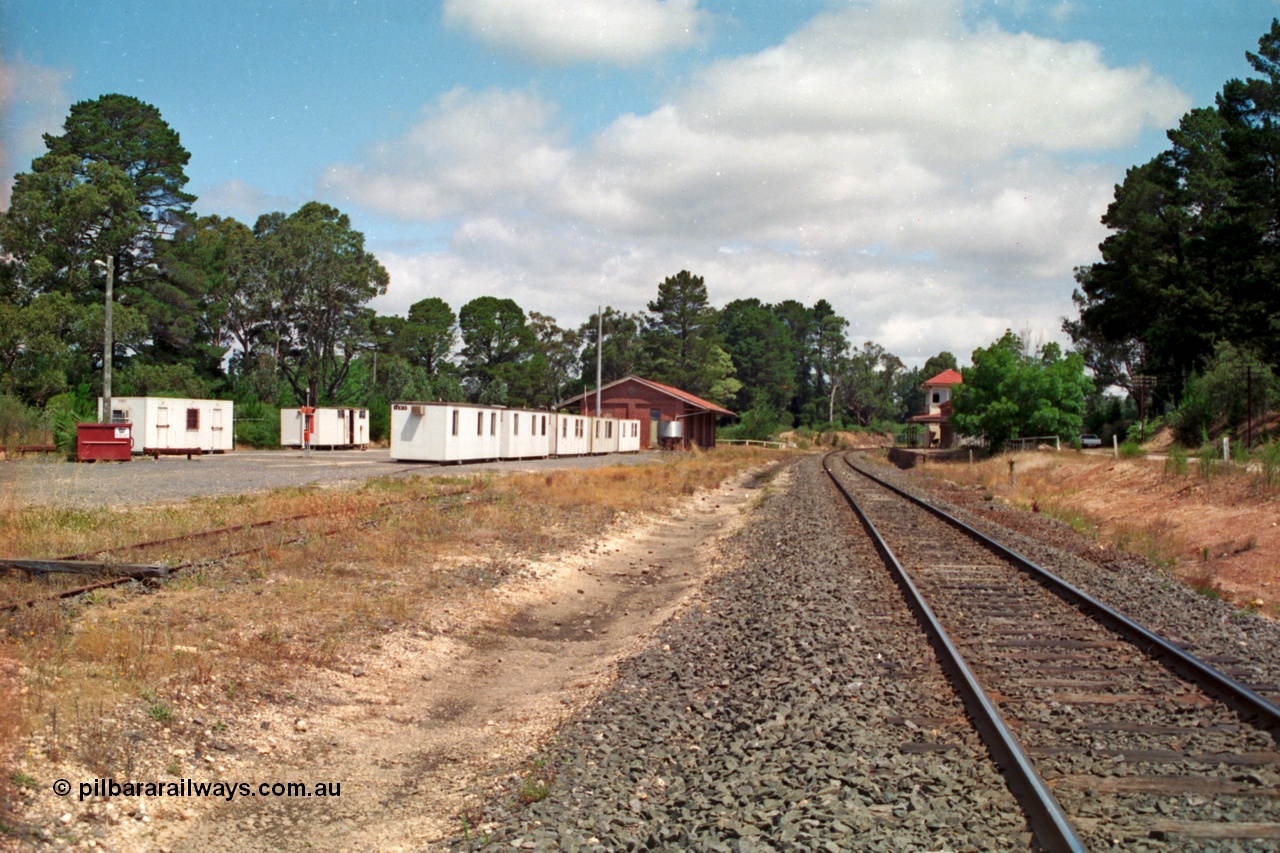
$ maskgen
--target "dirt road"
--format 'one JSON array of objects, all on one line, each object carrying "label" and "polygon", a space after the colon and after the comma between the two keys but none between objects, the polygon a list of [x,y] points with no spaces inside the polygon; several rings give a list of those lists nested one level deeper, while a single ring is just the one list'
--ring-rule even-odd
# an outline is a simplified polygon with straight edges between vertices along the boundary
[{"label": "dirt road", "polygon": [[248,797],[229,802],[191,801],[153,808],[146,820],[123,820],[103,841],[120,849],[207,850],[421,850],[463,830],[462,811],[481,824],[480,796],[511,785],[550,742],[557,727],[610,683],[616,661],[642,647],[651,631],[695,600],[701,581],[720,569],[718,542],[742,524],[758,491],[743,479],[710,493],[697,494],[666,518],[631,524],[593,545],[531,567],[522,580],[444,607],[428,630],[388,638],[349,672],[317,671],[306,694],[296,698],[308,710],[304,718],[283,718],[268,707],[235,727],[255,734],[234,748],[251,759],[226,762],[217,777],[231,781],[341,783],[341,797],[319,799]]}]

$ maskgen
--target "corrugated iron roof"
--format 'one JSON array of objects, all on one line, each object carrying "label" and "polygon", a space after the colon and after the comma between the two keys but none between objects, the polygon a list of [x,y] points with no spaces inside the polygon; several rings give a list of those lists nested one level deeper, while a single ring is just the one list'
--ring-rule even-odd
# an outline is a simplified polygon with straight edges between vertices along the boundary
[{"label": "corrugated iron roof", "polygon": [[[634,375],[629,375],[601,387],[601,392],[627,381],[633,380],[666,394],[675,397],[700,408],[723,415],[735,416],[735,413],[683,390]],[[594,389],[564,401],[559,406],[564,406],[577,401],[582,400],[595,394]]]}]

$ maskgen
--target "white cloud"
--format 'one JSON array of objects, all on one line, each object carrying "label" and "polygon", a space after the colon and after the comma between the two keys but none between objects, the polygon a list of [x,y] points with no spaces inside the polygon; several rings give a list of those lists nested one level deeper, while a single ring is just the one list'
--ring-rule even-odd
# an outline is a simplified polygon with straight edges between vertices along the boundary
[{"label": "white cloud", "polygon": [[419,219],[449,216],[457,212],[494,206],[512,210],[533,202],[555,185],[572,155],[549,126],[555,110],[529,93],[491,91],[477,94],[459,88],[444,95],[438,103],[424,110],[422,120],[404,136],[373,151],[366,166],[335,165],[325,172],[324,189],[400,218]]},{"label": "white cloud", "polygon": [[47,67],[29,63],[19,57],[11,60],[0,59],[0,114],[5,117],[0,134],[0,209],[7,209],[12,189],[14,174],[30,170],[30,161],[46,152],[41,136],[45,133],[59,133],[71,103],[65,88],[73,73],[68,69]]},{"label": "white cloud", "polygon": [[198,209],[203,214],[214,214],[234,217],[251,226],[262,214],[279,211],[290,213],[302,204],[283,196],[268,193],[260,188],[238,180],[233,180],[222,184],[193,191],[198,195]]},{"label": "white cloud", "polygon": [[443,11],[445,24],[462,28],[484,43],[545,63],[602,62],[629,64],[672,49],[686,47],[694,43],[703,18],[694,0],[516,0],[446,0]]},{"label": "white cloud", "polygon": [[427,109],[417,124],[358,163],[332,166],[325,179],[328,193],[409,222],[456,222],[449,250],[424,258],[395,257],[387,305],[453,292],[463,302],[481,293],[499,293],[575,325],[600,301],[640,311],[664,276],[685,268],[704,276],[715,303],[737,298],[828,300],[854,324],[854,340],[875,339],[908,359],[949,348],[961,357],[1013,326],[1060,338],[1058,317],[1071,312],[1072,268],[1093,258],[1103,232],[1098,222],[1123,167],[1113,161],[1146,129],[1171,126],[1189,105],[1188,97],[1145,69],[1108,67],[1095,46],[1006,32],[990,22],[965,25],[961,1],[890,0],[819,15],[773,49],[712,63],[651,113],[620,116],[585,145],[572,146],[552,106],[532,92],[452,92]]}]

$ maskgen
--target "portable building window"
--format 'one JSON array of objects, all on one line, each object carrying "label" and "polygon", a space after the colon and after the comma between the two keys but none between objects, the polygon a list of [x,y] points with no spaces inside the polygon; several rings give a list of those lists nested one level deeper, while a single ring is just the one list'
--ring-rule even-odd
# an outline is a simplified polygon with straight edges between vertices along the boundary
[{"label": "portable building window", "polygon": [[199,430],[200,410],[197,408],[188,408],[186,411],[186,429],[189,431],[195,431]]},{"label": "portable building window", "polygon": [[607,421],[605,425],[606,429],[605,436],[607,439],[612,437],[612,421]]},{"label": "portable building window", "polygon": [[545,436],[546,432],[547,420],[546,415],[541,416],[541,435]]},{"label": "portable building window", "polygon": [[490,435],[496,435],[496,412],[493,413],[491,413],[490,420]]},{"label": "portable building window", "polygon": [[483,427],[484,423],[483,412],[477,412],[477,436],[483,435]]},{"label": "portable building window", "polygon": [[513,435],[519,435],[519,414],[514,412],[513,417]]},{"label": "portable building window", "polygon": [[459,411],[455,409],[452,413],[452,435],[456,437],[459,433]]},{"label": "portable building window", "polygon": [[562,419],[562,437],[567,437],[568,419]]},{"label": "portable building window", "polygon": [[595,437],[598,438],[600,437],[600,423],[598,420],[595,424]]}]

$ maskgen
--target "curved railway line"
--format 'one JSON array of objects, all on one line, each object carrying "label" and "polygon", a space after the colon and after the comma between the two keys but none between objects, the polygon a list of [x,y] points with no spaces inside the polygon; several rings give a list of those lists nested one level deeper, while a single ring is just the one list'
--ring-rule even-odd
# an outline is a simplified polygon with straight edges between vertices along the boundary
[{"label": "curved railway line", "polygon": [[1275,684],[1244,684],[1212,667],[946,513],[872,475],[846,455],[841,465],[832,453],[823,466],[861,520],[929,636],[973,720],[1025,811],[1039,843],[1050,851],[1079,851],[1112,845],[1119,840],[1153,839],[1220,849],[1255,849],[1256,842],[1280,845],[1280,789],[1266,781],[1280,770],[1280,691]]}]

